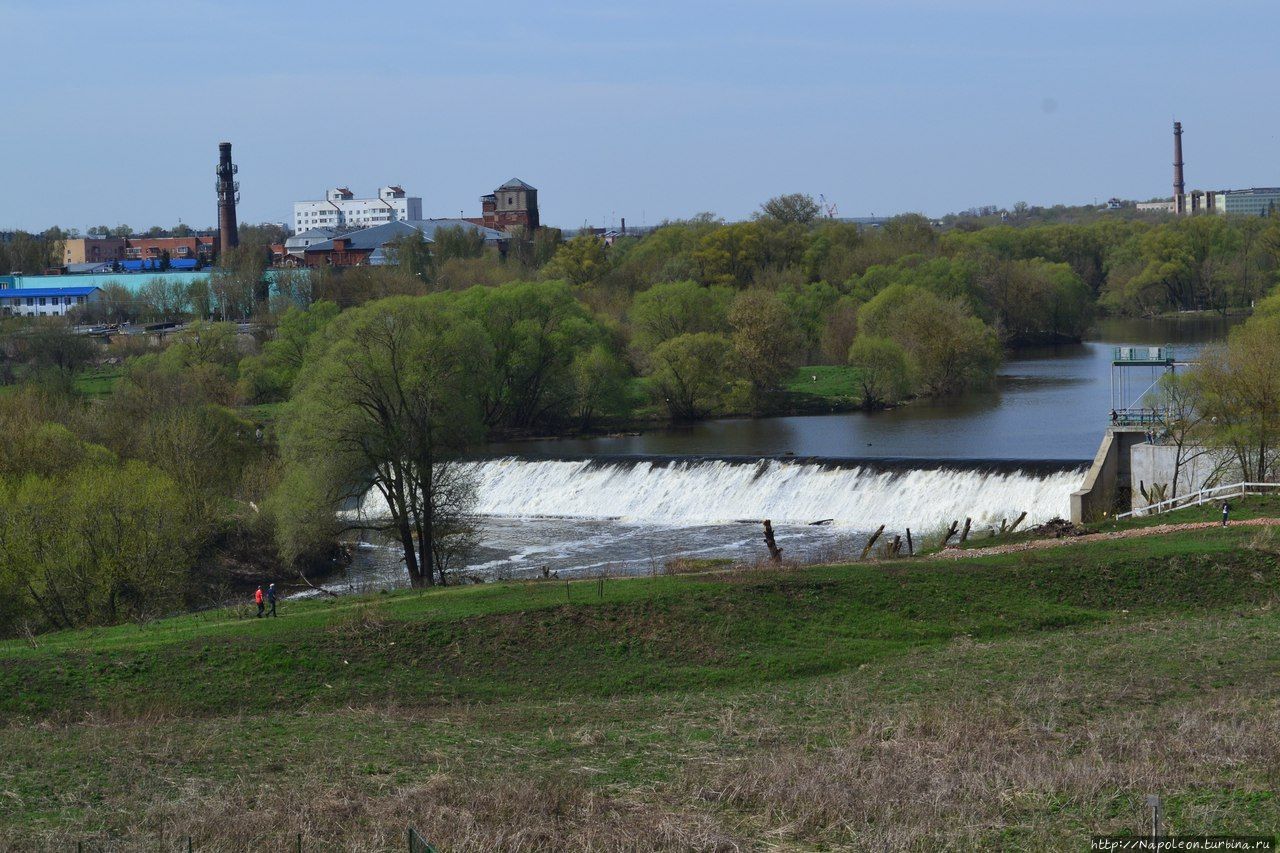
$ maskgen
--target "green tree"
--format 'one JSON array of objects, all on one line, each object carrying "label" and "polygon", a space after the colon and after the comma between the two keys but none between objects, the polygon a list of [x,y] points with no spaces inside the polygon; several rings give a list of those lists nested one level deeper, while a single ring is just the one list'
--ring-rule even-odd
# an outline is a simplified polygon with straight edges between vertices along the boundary
[{"label": "green tree", "polygon": [[746,287],[765,259],[765,229],[759,221],[721,226],[708,231],[701,236],[697,246],[690,254],[690,260],[698,271],[698,276],[703,285],[714,286]]},{"label": "green tree", "polygon": [[1013,345],[1082,340],[1092,318],[1092,298],[1088,288],[1066,263],[1055,264],[1037,260],[988,260],[976,277],[977,288],[1004,341]]},{"label": "green tree", "polygon": [[660,344],[652,354],[652,370],[647,379],[651,394],[655,400],[666,408],[672,420],[679,422],[695,420],[705,417],[721,406],[729,387],[729,369],[733,346],[725,336],[705,332],[680,335]]},{"label": "green tree", "polygon": [[257,456],[253,425],[229,408],[208,404],[171,407],[158,411],[138,427],[137,455],[171,477],[180,489],[193,540],[204,525],[213,523],[219,515],[222,501],[234,497],[240,485],[245,465]]},{"label": "green tree", "polygon": [[487,343],[475,365],[472,381],[480,396],[485,424],[490,427],[523,430],[561,420],[571,410],[574,390],[571,366],[579,354],[605,341],[605,330],[574,297],[567,284],[558,281],[506,285],[499,288],[473,288],[451,297],[451,302],[484,331]]},{"label": "green tree", "polygon": [[485,246],[484,232],[478,228],[458,226],[437,228],[433,235],[432,249],[437,264],[442,264],[451,259],[467,259],[478,258],[483,255]]},{"label": "green tree", "polygon": [[210,275],[210,287],[217,312],[223,320],[245,319],[252,315],[265,291],[265,272],[269,257],[263,245],[243,242],[239,246],[229,249],[219,260],[219,264]]},{"label": "green tree", "polygon": [[183,282],[164,277],[149,279],[137,292],[136,300],[141,313],[150,320],[159,321],[181,319],[189,310],[188,287]]},{"label": "green tree", "polygon": [[216,323],[194,322],[176,334],[172,342],[159,357],[160,363],[174,370],[207,367],[216,369],[233,381],[242,355],[238,327],[232,323]]},{"label": "green tree", "polygon": [[602,239],[593,235],[581,235],[561,244],[551,261],[543,269],[543,276],[550,279],[562,279],[577,287],[594,282],[608,271],[608,261],[606,248]]},{"label": "green tree", "polygon": [[750,382],[752,407],[755,412],[761,411],[767,394],[775,389],[797,364],[797,354],[802,344],[792,313],[778,295],[767,291],[751,290],[738,294],[729,313],[729,320],[733,330],[731,339],[735,364]]},{"label": "green tree", "polygon": [[434,281],[434,269],[433,246],[421,231],[414,229],[409,233],[398,237],[389,243],[387,247],[388,258],[397,268],[407,275],[418,279],[425,284]]},{"label": "green tree", "polygon": [[600,415],[618,414],[627,407],[627,384],[629,373],[625,365],[603,344],[598,344],[588,349],[580,351],[571,366],[573,389],[573,415],[579,428],[585,430],[590,429]]},{"label": "green tree", "polygon": [[1277,450],[1280,445],[1280,318],[1279,314],[1254,318],[1232,331],[1225,346],[1208,347],[1200,353],[1197,365],[1188,373],[1196,396],[1195,408],[1203,418],[1205,442],[1219,453],[1232,476],[1251,482],[1268,482],[1276,476]]},{"label": "green tree", "polygon": [[305,309],[291,307],[281,316],[273,339],[264,344],[260,354],[243,358],[239,365],[241,397],[252,402],[267,402],[286,399],[304,360],[309,346],[315,335],[330,324],[340,311],[334,302],[320,301]]},{"label": "green tree", "polygon": [[764,203],[761,207],[762,215],[783,223],[797,223],[803,225],[807,225],[814,221],[821,211],[820,205],[809,195],[804,193],[792,193],[775,197]]},{"label": "green tree", "polygon": [[734,292],[728,287],[705,287],[693,281],[658,283],[635,296],[630,312],[633,343],[644,352],[649,352],[665,341],[684,334],[700,332],[729,332],[728,310],[733,300]]},{"label": "green tree", "polygon": [[345,503],[376,493],[385,509],[359,522],[393,535],[401,545],[410,582],[416,587],[441,582],[437,537],[461,526],[465,512],[465,471],[454,468],[456,456],[482,434],[481,412],[474,385],[478,362],[484,360],[487,341],[478,325],[452,311],[441,299],[400,297],[375,302],[340,314],[306,360],[282,426],[282,450],[287,478],[300,477],[313,487],[289,486],[296,496],[323,497],[323,505],[335,510]]},{"label": "green tree", "polygon": [[865,336],[859,336],[852,344],[848,357],[849,364],[858,369],[858,380],[862,395],[863,406],[868,409],[880,408],[897,402],[909,394],[912,385],[910,360],[901,346],[890,339]]},{"label": "green tree", "polygon": [[912,371],[925,393],[937,396],[956,393],[991,382],[1000,361],[1000,349],[995,331],[973,315],[966,302],[958,298],[945,299],[920,287],[892,285],[859,309],[860,334],[891,339],[900,345],[911,359]]},{"label": "green tree", "polygon": [[73,375],[84,367],[98,354],[99,346],[89,338],[72,330],[63,320],[51,318],[41,318],[32,323],[17,339],[21,356],[29,365],[33,371],[55,371],[69,382]]},{"label": "green tree", "polygon": [[207,320],[211,318],[213,310],[213,291],[207,279],[195,279],[188,283],[185,295],[192,314],[198,319]]},{"label": "green tree", "polygon": [[801,285],[786,287],[777,292],[793,319],[800,338],[799,356],[804,363],[810,363],[822,357],[822,344],[828,321],[841,297],[840,291],[833,285],[823,282],[814,282]]},{"label": "green tree", "polygon": [[281,314],[292,308],[305,309],[313,303],[313,271],[308,269],[273,269],[271,273],[273,295],[271,309],[272,314]]},{"label": "green tree", "polygon": [[852,296],[842,296],[831,308],[826,315],[820,341],[821,353],[825,363],[838,364],[847,360],[849,351],[858,331],[857,316],[862,303]]},{"label": "green tree", "polygon": [[30,477],[0,485],[0,587],[18,591],[27,609],[38,614],[44,628],[70,628],[159,615],[181,604],[183,577],[190,563],[189,533],[178,486],[162,474],[142,463],[131,462],[121,466],[85,466],[52,478]]}]

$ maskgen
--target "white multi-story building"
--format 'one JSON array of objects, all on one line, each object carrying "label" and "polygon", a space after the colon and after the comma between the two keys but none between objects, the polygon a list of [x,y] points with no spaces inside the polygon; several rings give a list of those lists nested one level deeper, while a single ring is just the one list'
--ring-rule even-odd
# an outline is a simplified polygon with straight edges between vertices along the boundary
[{"label": "white multi-story building", "polygon": [[324,200],[294,202],[293,231],[298,233],[317,228],[345,228],[368,227],[394,221],[420,220],[422,216],[422,201],[420,197],[408,197],[404,189],[395,185],[380,187],[377,198],[357,199],[349,188],[341,187],[328,190]]}]

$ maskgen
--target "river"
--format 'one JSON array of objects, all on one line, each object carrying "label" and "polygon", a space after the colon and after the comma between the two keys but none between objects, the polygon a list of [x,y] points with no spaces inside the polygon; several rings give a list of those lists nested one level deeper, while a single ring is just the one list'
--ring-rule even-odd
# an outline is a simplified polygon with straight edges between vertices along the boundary
[{"label": "river", "polygon": [[[1197,319],[1160,321],[1106,320],[1082,344],[1019,350],[1003,364],[993,389],[950,400],[920,401],[882,412],[718,420],[631,435],[494,444],[476,467],[483,544],[470,561],[469,570],[487,576],[521,576],[656,572],[675,556],[756,560],[765,556],[758,519],[772,518],[785,555],[805,559],[855,556],[871,531],[883,523],[890,532],[912,528],[918,538],[956,518],[972,517],[981,529],[1028,511],[1029,523],[1067,514],[1070,496],[1098,447],[1112,407],[1112,347],[1119,345],[1173,345],[1180,360],[1191,360],[1202,345],[1225,337],[1230,321]],[[343,582],[357,588],[401,585],[404,572],[395,547],[369,543],[360,549]],[[1147,369],[1130,372],[1130,394],[1138,394],[1159,374]]]}]

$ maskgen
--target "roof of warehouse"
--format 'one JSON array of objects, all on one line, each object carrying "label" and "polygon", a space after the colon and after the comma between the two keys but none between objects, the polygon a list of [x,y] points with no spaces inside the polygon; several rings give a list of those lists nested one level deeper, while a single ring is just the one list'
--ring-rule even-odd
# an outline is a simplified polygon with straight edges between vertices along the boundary
[{"label": "roof of warehouse", "polygon": [[[468,230],[477,230],[483,233],[485,241],[489,242],[508,239],[508,235],[502,232],[460,219],[433,219],[429,220],[394,221],[351,232],[335,239],[347,239],[347,249],[353,251],[372,251],[416,230],[421,233],[428,242],[432,242],[435,232],[440,228],[461,227]],[[305,248],[306,252],[325,252],[333,250],[333,239],[313,243]]]}]

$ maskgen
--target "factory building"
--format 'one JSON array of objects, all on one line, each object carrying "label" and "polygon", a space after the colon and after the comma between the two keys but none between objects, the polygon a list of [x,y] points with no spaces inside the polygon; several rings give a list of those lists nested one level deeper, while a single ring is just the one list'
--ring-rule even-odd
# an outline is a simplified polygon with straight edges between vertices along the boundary
[{"label": "factory building", "polygon": [[63,266],[70,267],[86,264],[97,264],[108,263],[126,268],[139,268],[129,262],[135,261],[153,261],[158,262],[167,257],[172,262],[182,261],[179,267],[190,268],[211,264],[216,254],[216,239],[211,235],[194,235],[186,237],[70,238],[64,241]]},{"label": "factory building", "polygon": [[1206,213],[1236,215],[1265,216],[1280,208],[1280,188],[1255,188],[1239,190],[1202,191],[1198,190],[1187,192],[1185,186],[1181,122],[1175,121],[1173,125],[1174,142],[1173,151],[1173,194],[1171,200],[1139,203],[1136,208],[1140,211],[1173,213],[1180,216]]},{"label": "factory building", "polygon": [[65,316],[75,308],[100,299],[101,295],[101,288],[94,286],[68,287],[49,287],[13,289],[4,286],[6,282],[0,282],[0,316]]},{"label": "factory building", "polygon": [[501,253],[505,252],[508,235],[500,231],[477,225],[471,221],[459,219],[435,219],[405,222],[397,221],[335,235],[331,238],[312,242],[299,250],[290,249],[290,254],[301,259],[307,267],[377,266],[395,262],[389,251],[395,241],[419,232],[428,243],[434,242],[435,232],[441,228],[460,228],[477,231],[482,235],[486,246],[494,248]]},{"label": "factory building", "polygon": [[403,187],[392,185],[379,188],[377,198],[356,198],[349,188],[339,187],[328,190],[323,200],[294,202],[293,230],[296,234],[319,228],[345,228],[368,227],[396,221],[422,220],[422,201],[420,197],[409,197]]},{"label": "factory building", "polygon": [[1236,215],[1267,216],[1276,210],[1280,210],[1280,188],[1256,188],[1226,191],[1219,194],[1223,212]]}]

